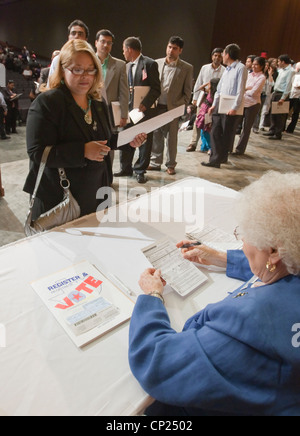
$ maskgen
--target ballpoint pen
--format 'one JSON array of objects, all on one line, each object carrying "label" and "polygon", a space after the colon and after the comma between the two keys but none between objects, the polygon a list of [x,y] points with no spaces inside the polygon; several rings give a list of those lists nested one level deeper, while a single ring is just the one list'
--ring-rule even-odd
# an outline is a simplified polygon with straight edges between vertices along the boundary
[{"label": "ballpoint pen", "polygon": [[117,277],[114,274],[110,273],[109,274],[114,282],[129,295],[132,296],[136,296],[136,294],[132,291]]},{"label": "ballpoint pen", "polygon": [[202,245],[202,243],[200,242],[195,242],[197,243],[185,244],[181,247],[179,248],[183,249],[190,248]]}]

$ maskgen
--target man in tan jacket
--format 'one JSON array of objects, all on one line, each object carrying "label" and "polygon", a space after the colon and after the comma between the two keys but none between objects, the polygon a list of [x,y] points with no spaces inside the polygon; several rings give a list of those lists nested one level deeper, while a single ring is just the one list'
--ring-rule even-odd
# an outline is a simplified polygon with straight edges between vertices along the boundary
[{"label": "man in tan jacket", "polygon": [[126,127],[128,116],[129,90],[126,69],[126,63],[122,60],[112,57],[111,52],[114,40],[114,35],[108,30],[99,30],[96,36],[95,47],[96,45],[97,55],[101,63],[106,94],[107,102],[111,110],[111,102],[120,102],[121,119],[117,126],[115,124],[114,119],[112,116],[113,127]]},{"label": "man in tan jacket", "polygon": [[[179,36],[172,36],[167,44],[166,57],[161,59],[156,60],[159,69],[161,84],[161,95],[158,101],[158,108],[159,114],[163,113],[181,106],[190,104],[192,95],[193,83],[193,75],[194,69],[192,65],[180,59],[180,56],[183,50],[184,42]],[[154,132],[151,159],[151,163],[147,170],[160,170],[163,163],[164,146],[166,139],[167,155],[167,160],[166,164],[168,175],[175,175],[178,137],[179,117],[177,119],[165,126],[159,129]]]}]

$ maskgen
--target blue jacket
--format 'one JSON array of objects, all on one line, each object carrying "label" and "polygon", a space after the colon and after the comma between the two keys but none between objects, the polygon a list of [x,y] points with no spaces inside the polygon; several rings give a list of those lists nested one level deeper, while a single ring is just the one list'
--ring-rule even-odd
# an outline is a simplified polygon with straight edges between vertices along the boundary
[{"label": "blue jacket", "polygon": [[[159,299],[144,295],[139,297],[134,310],[130,327],[129,362],[134,375],[148,394],[162,403],[185,408],[187,413],[195,414],[195,408],[206,411],[210,414],[251,415],[300,415],[300,335],[296,333],[300,328],[300,277],[290,275],[273,284],[254,288],[249,285],[241,287],[222,301],[208,306],[188,320],[182,332],[178,333],[172,329],[166,310]],[[252,277],[247,259],[241,251],[228,251],[227,276],[248,280]]]}]

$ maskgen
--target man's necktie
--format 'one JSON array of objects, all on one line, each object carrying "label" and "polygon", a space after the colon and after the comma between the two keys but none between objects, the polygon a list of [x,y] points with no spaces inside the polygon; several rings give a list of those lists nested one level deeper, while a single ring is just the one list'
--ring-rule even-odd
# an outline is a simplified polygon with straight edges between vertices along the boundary
[{"label": "man's necktie", "polygon": [[130,94],[130,102],[129,100],[130,107],[133,103],[133,92],[134,88],[133,73],[133,68],[134,64],[132,63],[129,68],[128,77],[129,88]]}]

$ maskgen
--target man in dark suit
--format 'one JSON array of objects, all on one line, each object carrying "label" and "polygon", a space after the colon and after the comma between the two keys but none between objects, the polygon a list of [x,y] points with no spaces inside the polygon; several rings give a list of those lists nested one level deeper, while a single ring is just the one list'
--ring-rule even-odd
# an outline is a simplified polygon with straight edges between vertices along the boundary
[{"label": "man in dark suit", "polygon": [[[148,87],[149,90],[138,107],[140,111],[144,113],[145,116],[141,122],[148,120],[156,115],[156,102],[160,95],[161,91],[158,68],[158,64],[152,59],[143,55],[141,41],[135,37],[128,37],[123,44],[123,52],[125,60],[128,62],[127,69],[128,80],[130,91],[129,112],[134,108],[135,87]],[[131,176],[135,172],[138,183],[146,183],[145,173],[150,162],[151,151],[152,147],[153,134],[149,133],[146,142],[139,148],[139,157],[133,167],[132,165],[134,150],[129,146],[124,146],[120,152],[120,164],[121,168],[119,172],[114,174],[116,177],[125,176]],[[128,127],[133,126],[128,124]]]},{"label": "man in dark suit", "polygon": [[16,128],[17,119],[18,111],[18,102],[17,95],[14,91],[14,89],[15,85],[13,80],[8,80],[8,82],[7,87],[2,90],[2,93],[4,97],[5,101],[7,105],[6,126],[6,134],[8,135],[11,133],[17,133]]}]

